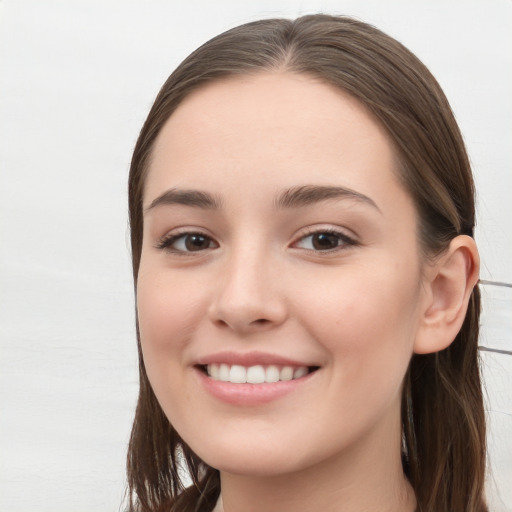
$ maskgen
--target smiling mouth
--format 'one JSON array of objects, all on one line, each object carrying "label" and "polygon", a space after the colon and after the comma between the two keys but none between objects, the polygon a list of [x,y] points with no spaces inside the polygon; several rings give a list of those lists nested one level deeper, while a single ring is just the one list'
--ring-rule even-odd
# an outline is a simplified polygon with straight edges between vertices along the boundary
[{"label": "smiling mouth", "polygon": [[198,368],[212,380],[237,384],[256,384],[273,383],[281,381],[289,381],[299,379],[319,369],[319,366],[289,366],[267,365],[248,366],[223,364],[217,364],[199,365]]}]

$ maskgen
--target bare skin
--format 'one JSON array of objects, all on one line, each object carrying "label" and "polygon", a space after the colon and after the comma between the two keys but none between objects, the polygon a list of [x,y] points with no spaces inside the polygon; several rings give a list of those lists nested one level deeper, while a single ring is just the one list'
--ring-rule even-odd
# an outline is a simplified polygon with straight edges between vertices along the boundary
[{"label": "bare skin", "polygon": [[[210,84],[191,94],[168,120],[157,140],[144,194],[144,237],[137,296],[142,347],[150,383],[169,420],[192,449],[207,463],[220,470],[224,512],[391,511],[413,512],[416,504],[413,490],[402,472],[400,410],[402,382],[413,351],[437,351],[456,331],[460,313],[454,314],[448,330],[442,316],[447,309],[462,311],[478,267],[476,249],[463,236],[441,263],[450,269],[439,278],[442,266],[427,266],[421,257],[416,236],[417,219],[414,204],[397,179],[395,154],[385,132],[358,102],[339,91],[305,76],[277,72],[232,78]],[[309,374],[284,382],[252,384],[223,381],[217,374],[220,362],[230,369],[236,364],[247,377],[254,366],[307,369]]]}]

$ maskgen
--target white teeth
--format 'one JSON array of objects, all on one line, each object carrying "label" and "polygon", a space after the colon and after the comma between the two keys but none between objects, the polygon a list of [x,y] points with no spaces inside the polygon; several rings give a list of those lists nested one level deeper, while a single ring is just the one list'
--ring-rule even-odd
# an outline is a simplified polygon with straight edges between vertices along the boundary
[{"label": "white teeth", "polygon": [[220,380],[220,369],[218,364],[213,364],[208,366],[209,375],[216,380]]},{"label": "white teeth", "polygon": [[293,377],[295,379],[297,379],[307,374],[308,373],[308,369],[305,367],[299,367],[294,370]]},{"label": "white teeth", "polygon": [[266,367],[261,365],[246,367],[239,365],[230,365],[224,364],[211,364],[206,367],[208,375],[215,380],[239,384],[244,383],[258,384],[265,383],[272,383],[280,381],[287,381],[303,377],[309,373],[308,367],[304,366],[299,367],[270,365]]},{"label": "white teeth", "polygon": [[271,365],[267,367],[265,374],[266,378],[265,377],[266,382],[275,382],[279,381],[280,373],[279,368],[276,366]]},{"label": "white teeth", "polygon": [[233,383],[244,383],[246,382],[246,378],[247,372],[245,367],[238,365],[232,365],[229,374],[229,381]]},{"label": "white teeth", "polygon": [[266,379],[265,370],[260,364],[256,366],[252,366],[247,369],[247,382],[250,383],[256,384],[260,383],[264,383]]},{"label": "white teeth", "polygon": [[219,380],[226,382],[229,382],[230,373],[230,369],[229,365],[225,364],[221,364],[219,370]]},{"label": "white teeth", "polygon": [[294,371],[292,367],[288,366],[282,367],[282,368],[280,372],[280,380],[285,381],[292,380]]}]

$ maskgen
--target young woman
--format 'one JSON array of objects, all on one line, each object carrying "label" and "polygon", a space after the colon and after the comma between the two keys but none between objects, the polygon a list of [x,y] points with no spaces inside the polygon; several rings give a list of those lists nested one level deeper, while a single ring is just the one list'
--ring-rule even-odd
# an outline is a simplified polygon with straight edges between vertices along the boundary
[{"label": "young woman", "polygon": [[[484,512],[485,426],[477,356],[479,306],[477,249],[473,240],[474,190],[470,167],[461,136],[445,96],[428,70],[403,46],[375,28],[349,18],[317,15],[291,20],[266,20],[241,26],[212,39],[189,56],[164,84],[142,129],[132,159],[129,188],[131,234],[139,332],[140,394],[128,454],[130,511],[379,511]],[[183,473],[188,473],[194,484],[185,488]]]}]

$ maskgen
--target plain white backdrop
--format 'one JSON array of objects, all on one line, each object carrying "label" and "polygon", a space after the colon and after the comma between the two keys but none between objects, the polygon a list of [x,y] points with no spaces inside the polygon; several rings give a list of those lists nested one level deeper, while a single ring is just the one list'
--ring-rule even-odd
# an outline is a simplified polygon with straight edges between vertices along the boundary
[{"label": "plain white backdrop", "polygon": [[[158,89],[176,65],[202,42],[229,27],[263,17],[291,17],[319,11],[352,15],[372,23],[400,40],[423,60],[438,79],[449,98],[468,145],[479,191],[477,240],[482,254],[482,279],[512,284],[512,202],[509,195],[512,188],[512,2],[508,0],[396,1],[302,1],[266,0],[257,2],[193,0],[184,1],[158,0],[0,0],[0,510],[8,512],[47,511],[118,511],[124,490],[124,459],[137,393],[137,372],[133,297],[127,233],[126,183],[131,152],[139,130]],[[482,351],[488,393],[490,464],[489,493],[493,512],[512,511],[512,355]],[[512,287],[484,285],[483,346],[512,351]]]}]

